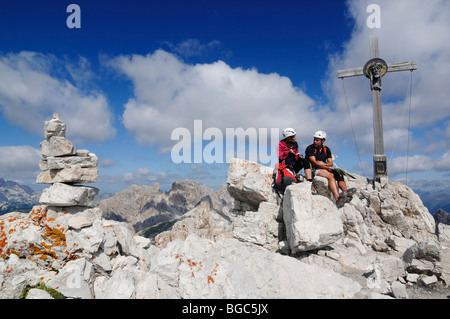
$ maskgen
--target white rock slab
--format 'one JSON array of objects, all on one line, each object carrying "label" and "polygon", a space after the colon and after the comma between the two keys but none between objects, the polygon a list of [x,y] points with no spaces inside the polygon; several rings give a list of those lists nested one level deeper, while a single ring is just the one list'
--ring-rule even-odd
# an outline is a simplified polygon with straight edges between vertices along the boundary
[{"label": "white rock slab", "polygon": [[41,195],[40,200],[41,203],[46,205],[53,206],[92,206],[94,198],[98,193],[99,190],[97,188],[82,186],[74,186],[61,183],[54,183],[50,188],[44,189]]}]

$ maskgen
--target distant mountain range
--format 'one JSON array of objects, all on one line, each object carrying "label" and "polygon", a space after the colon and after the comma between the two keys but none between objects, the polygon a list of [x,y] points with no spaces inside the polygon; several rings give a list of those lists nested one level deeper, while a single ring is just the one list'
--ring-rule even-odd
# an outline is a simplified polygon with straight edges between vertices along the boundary
[{"label": "distant mountain range", "polygon": [[439,209],[441,209],[447,212],[450,212],[450,190],[445,190],[437,193],[433,193],[416,191],[416,192],[420,197],[424,205],[428,209],[430,213],[434,215]]},{"label": "distant mountain range", "polygon": [[205,198],[209,198],[211,204],[215,209],[220,210],[233,201],[224,184],[217,192],[203,185],[200,185],[197,181],[178,181],[173,183],[171,189],[167,192],[162,191],[157,183],[152,187],[143,185],[139,186],[134,185],[130,188],[114,194],[99,199],[99,206],[102,211],[105,218],[129,223],[138,232],[149,227],[165,222],[175,220],[192,209]]},{"label": "distant mountain range", "polygon": [[34,205],[38,205],[39,203],[40,192],[33,191],[29,186],[19,184],[19,183],[11,181],[6,181],[2,178],[0,178],[0,215],[13,211],[24,212],[29,212]]},{"label": "distant mountain range", "polygon": [[[137,187],[114,194],[103,195],[97,202],[103,202],[101,206],[105,207],[107,217],[115,219],[123,218],[124,220],[137,219],[142,220],[133,220],[132,224],[136,224],[135,228],[139,230],[157,222],[157,219],[150,223],[150,220],[145,220],[151,216],[144,217],[143,211],[148,210],[151,206],[156,205],[153,209],[159,210],[164,205],[164,211],[171,211],[171,215],[175,212],[183,214],[185,210],[196,204],[203,196],[210,195],[215,201],[217,196],[222,200],[228,196],[225,186],[217,194],[206,187],[199,185],[195,182],[182,181],[174,183],[173,188],[166,194],[159,189],[159,184],[151,188]],[[35,191],[28,186],[12,181],[7,181],[0,177],[0,215],[13,211],[25,212],[29,212],[34,205],[39,205],[40,192]],[[450,190],[446,190],[436,193],[422,192],[418,190],[416,191],[431,214],[435,214],[440,209],[450,213]],[[130,218],[129,214],[123,214],[124,211],[129,210],[130,206],[129,200],[133,198],[139,202],[143,202],[136,209],[141,218]],[[129,209],[120,209],[118,203],[128,202],[127,205],[121,205]],[[166,216],[163,220],[166,220],[173,216]],[[138,195],[129,193],[142,193]],[[109,201],[105,199],[112,197]]]}]

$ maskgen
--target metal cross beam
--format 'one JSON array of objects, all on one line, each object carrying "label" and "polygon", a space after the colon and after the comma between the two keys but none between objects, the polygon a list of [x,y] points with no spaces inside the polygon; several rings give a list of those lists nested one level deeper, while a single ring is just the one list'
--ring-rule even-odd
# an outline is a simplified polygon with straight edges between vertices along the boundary
[{"label": "metal cross beam", "polygon": [[370,55],[371,59],[362,67],[342,70],[338,70],[338,78],[360,76],[364,75],[370,79],[371,89],[372,93],[373,109],[374,139],[374,144],[375,154],[373,158],[374,166],[374,180],[379,181],[387,181],[388,177],[387,170],[387,159],[384,153],[383,126],[382,121],[382,115],[381,92],[382,87],[381,82],[381,78],[388,72],[410,71],[417,70],[417,61],[394,63],[388,64],[383,60],[379,58],[378,40],[378,36],[370,36]]}]

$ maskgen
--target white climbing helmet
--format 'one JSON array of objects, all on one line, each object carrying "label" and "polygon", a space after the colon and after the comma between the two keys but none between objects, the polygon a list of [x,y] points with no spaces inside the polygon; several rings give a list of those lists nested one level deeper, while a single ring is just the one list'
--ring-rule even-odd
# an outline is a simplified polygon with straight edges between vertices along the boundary
[{"label": "white climbing helmet", "polygon": [[296,135],[296,133],[294,129],[292,128],[285,128],[282,132],[283,139]]},{"label": "white climbing helmet", "polygon": [[326,139],[326,132],[322,131],[316,131],[313,137],[321,139]]}]

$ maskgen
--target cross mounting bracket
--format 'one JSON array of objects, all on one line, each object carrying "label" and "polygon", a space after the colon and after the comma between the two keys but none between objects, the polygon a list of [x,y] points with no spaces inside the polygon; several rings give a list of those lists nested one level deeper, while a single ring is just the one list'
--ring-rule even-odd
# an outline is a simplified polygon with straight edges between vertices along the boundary
[{"label": "cross mounting bracket", "polygon": [[363,68],[363,73],[366,77],[370,79],[371,86],[371,90],[377,90],[381,91],[382,87],[381,78],[386,74],[388,70],[388,66],[387,64],[383,59],[379,58],[373,58],[366,63]]}]

